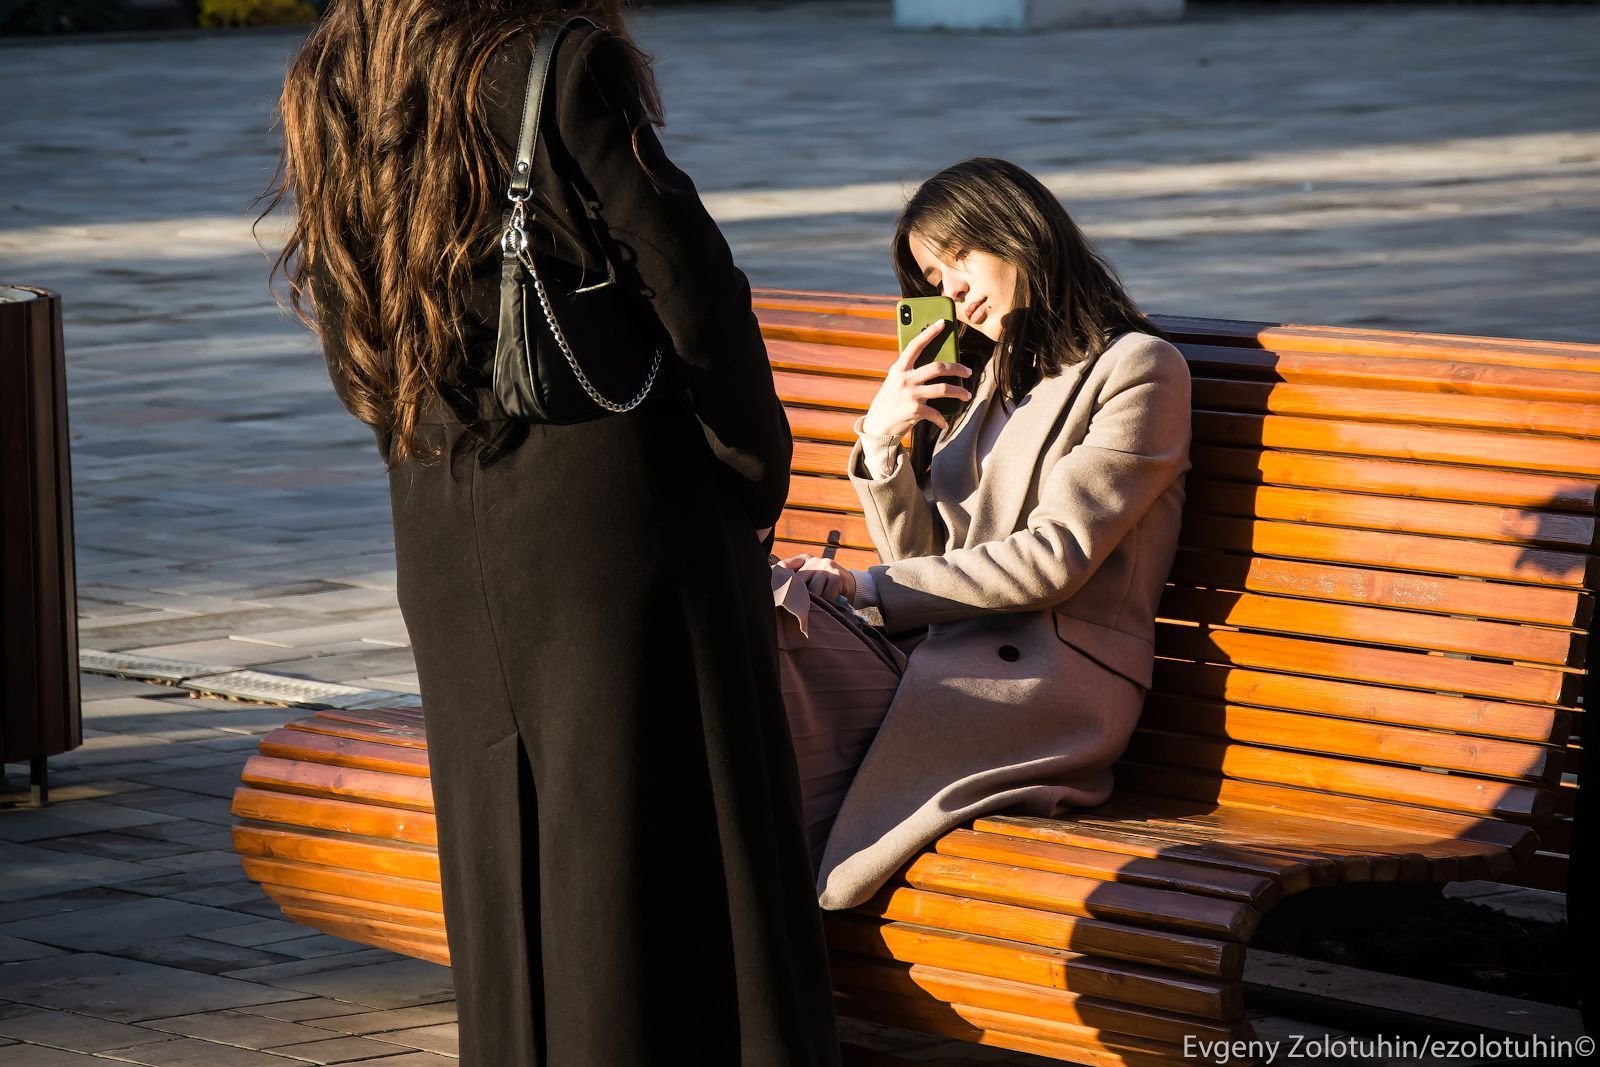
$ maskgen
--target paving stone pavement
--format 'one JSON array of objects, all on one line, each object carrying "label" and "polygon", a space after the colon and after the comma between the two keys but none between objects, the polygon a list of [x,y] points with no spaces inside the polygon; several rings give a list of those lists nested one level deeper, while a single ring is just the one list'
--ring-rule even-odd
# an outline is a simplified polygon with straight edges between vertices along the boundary
[{"label": "paving stone pavement", "polygon": [[[372,1060],[372,1040],[391,1044],[390,1067],[443,1061],[449,1050],[449,972],[290,926],[243,878],[227,842],[227,795],[257,738],[296,710],[196,695],[284,677],[345,688],[305,691],[339,701],[417,692],[407,636],[396,607],[387,489],[369,432],[339,408],[308,334],[274,307],[266,288],[267,257],[250,236],[251,200],[266,184],[276,155],[270,117],[292,32],[129,42],[9,43],[0,49],[0,96],[30,103],[0,112],[0,281],[47,285],[65,297],[82,647],[186,663],[165,685],[85,674],[86,745],[52,761],[57,803],[45,811],[0,811],[0,1065],[74,1063],[93,1055],[160,1064]],[[949,162],[978,153],[1010,157],[1045,177],[1152,311],[1593,341],[1600,212],[1600,11],[1583,7],[1194,7],[1180,24],[1015,36],[896,33],[885,2],[848,1],[647,11],[634,25],[657,60],[670,123],[663,141],[697,183],[755,284],[889,292],[888,229],[909,187]],[[1010,1062],[1004,1053],[879,1034],[880,1045],[929,1062]],[[1550,901],[1467,887],[1548,916]]]}]

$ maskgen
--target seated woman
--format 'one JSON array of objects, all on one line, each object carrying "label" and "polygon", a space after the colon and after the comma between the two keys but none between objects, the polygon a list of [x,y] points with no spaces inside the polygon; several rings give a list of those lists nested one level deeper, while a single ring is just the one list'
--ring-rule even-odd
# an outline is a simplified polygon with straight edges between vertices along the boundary
[{"label": "seated woman", "polygon": [[[972,159],[945,170],[917,189],[896,226],[892,255],[904,296],[948,295],[958,308],[960,364],[915,364],[938,329],[917,336],[893,363],[857,430],[847,469],[882,564],[852,571],[827,558],[801,554],[774,563],[774,590],[780,601],[796,579],[824,603],[841,596],[857,609],[875,609],[903,657],[897,663],[862,629],[855,649],[835,648],[825,662],[865,664],[864,691],[841,690],[842,668],[820,686],[798,640],[782,641],[785,686],[810,820],[831,821],[817,864],[819,903],[830,911],[860,904],[937,837],[978,815],[1000,811],[1039,816],[1102,803],[1112,791],[1112,766],[1131,736],[1152,678],[1154,617],[1176,551],[1190,443],[1190,380],[1186,361],[1138,309],[1053,195],[1029,173],[1000,159]],[[953,396],[964,406],[949,424],[928,401]],[[863,703],[875,700],[882,715],[866,743]],[[808,772],[806,752],[827,752],[830,725],[843,740]],[[885,668],[897,671],[891,692],[882,688]],[[835,705],[849,712],[830,724]]]}]

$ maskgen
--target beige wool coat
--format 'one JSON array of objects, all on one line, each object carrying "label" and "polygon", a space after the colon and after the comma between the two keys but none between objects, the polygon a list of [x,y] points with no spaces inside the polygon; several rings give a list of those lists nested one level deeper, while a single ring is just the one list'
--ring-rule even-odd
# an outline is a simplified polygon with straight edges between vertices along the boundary
[{"label": "beige wool coat", "polygon": [[1112,788],[1111,768],[1131,736],[1152,678],[1154,616],[1176,551],[1190,443],[1190,377],[1185,359],[1171,344],[1149,335],[1129,332],[1088,365],[1071,365],[1026,393],[1000,432],[981,480],[975,447],[988,404],[997,400],[993,374],[985,371],[972,402],[936,445],[926,491],[918,486],[902,449],[889,476],[874,477],[857,440],[847,469],[882,563],[871,568],[884,626],[891,635],[928,627],[911,654],[893,701],[842,803],[823,854],[817,885],[821,907],[834,911],[861,904],[934,839],[976,815],[1002,810],[1041,816],[1104,802]]}]

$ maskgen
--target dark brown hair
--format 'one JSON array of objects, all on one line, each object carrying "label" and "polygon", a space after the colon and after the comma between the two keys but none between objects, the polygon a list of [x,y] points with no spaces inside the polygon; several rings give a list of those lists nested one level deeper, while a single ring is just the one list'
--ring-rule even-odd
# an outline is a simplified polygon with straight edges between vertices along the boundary
[{"label": "dark brown hair", "polygon": [[[473,265],[495,250],[510,162],[493,137],[481,98],[488,61],[500,44],[558,15],[583,14],[628,46],[645,115],[639,125],[663,123],[649,59],[632,44],[622,19],[623,0],[333,0],[289,65],[278,109],[284,144],[261,219],[287,199],[297,209],[287,241],[271,272],[288,276],[290,308],[308,326],[337,329],[347,356],[332,371],[346,404],[359,420],[392,433],[391,464],[419,454],[416,425],[423,399],[439,392],[465,351],[463,323]],[[313,275],[328,291],[314,292]],[[316,319],[305,310],[308,294]]]},{"label": "dark brown hair", "polygon": [[[929,178],[914,192],[897,222],[892,242],[893,263],[903,297],[937,295],[938,289],[926,280],[908,246],[913,231],[942,254],[955,258],[974,249],[994,255],[1017,269],[1017,286],[999,344],[968,328],[961,333],[961,360],[976,371],[993,358],[998,386],[1014,404],[1042,379],[1058,374],[1065,366],[1099,355],[1117,336],[1128,332],[1161,333],[1128,296],[1113,268],[1098,253],[1055,196],[1033,175],[1006,160],[981,157],[962,161]],[[911,461],[920,478],[924,476],[938,428],[927,420],[917,423]]]}]

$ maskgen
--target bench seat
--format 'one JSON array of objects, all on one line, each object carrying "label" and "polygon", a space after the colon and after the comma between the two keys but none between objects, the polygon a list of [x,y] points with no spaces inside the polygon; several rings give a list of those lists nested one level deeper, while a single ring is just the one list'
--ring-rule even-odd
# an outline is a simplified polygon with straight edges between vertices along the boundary
[{"label": "bench seat", "polygon": [[[840,1014],[1073,1062],[1140,1065],[1184,1063],[1184,1038],[1247,1038],[1243,976],[1246,947],[1266,914],[1290,897],[1376,900],[1385,888],[1491,878],[1562,887],[1576,779],[1576,734],[1597,579],[1595,512],[1600,489],[1600,347],[1182,319],[1157,320],[1189,359],[1195,382],[1194,463],[1178,556],[1159,617],[1156,679],[1108,803],[1052,820],[990,814],[943,835],[861,907],[825,915]],[[422,711],[414,708],[314,712],[265,737],[234,798],[234,842],[247,872],[292,920],[339,936],[447,964]],[[853,567],[877,562],[844,468],[854,417],[865,409],[894,350],[890,300],[835,294],[762,292],[757,307],[796,440],[793,487],[774,551],[826,553]]]}]

